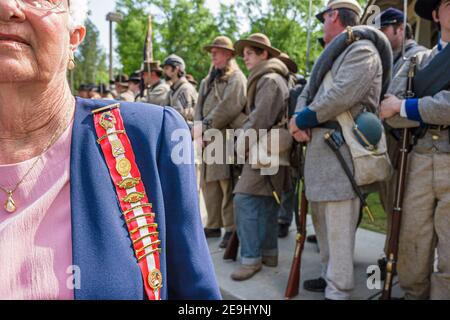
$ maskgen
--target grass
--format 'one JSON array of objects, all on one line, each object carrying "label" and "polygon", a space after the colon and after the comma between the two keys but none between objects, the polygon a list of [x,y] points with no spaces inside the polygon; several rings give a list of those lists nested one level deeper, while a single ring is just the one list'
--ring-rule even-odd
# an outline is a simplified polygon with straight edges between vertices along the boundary
[{"label": "grass", "polygon": [[386,234],[387,223],[386,220],[386,215],[381,204],[378,193],[374,193],[369,195],[368,200],[368,204],[373,214],[375,221],[374,223],[371,223],[366,213],[363,215],[363,219],[360,227],[368,230]]}]

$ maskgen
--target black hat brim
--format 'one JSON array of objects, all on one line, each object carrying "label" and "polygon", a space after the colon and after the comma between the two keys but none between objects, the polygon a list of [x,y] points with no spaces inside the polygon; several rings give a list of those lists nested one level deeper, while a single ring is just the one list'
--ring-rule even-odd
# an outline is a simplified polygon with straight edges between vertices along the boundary
[{"label": "black hat brim", "polygon": [[330,8],[326,8],[328,9],[325,9],[317,14],[316,15],[315,17],[323,24],[324,22],[324,14],[333,10]]}]

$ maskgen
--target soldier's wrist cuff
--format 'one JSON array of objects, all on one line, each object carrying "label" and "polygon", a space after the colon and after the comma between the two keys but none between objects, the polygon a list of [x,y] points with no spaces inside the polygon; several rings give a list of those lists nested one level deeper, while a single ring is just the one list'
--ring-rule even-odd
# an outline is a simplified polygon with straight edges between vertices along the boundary
[{"label": "soldier's wrist cuff", "polygon": [[420,114],[419,109],[419,100],[417,99],[407,99],[405,103],[405,108],[407,116],[407,118],[411,120],[416,121],[423,123],[423,120]]},{"label": "soldier's wrist cuff", "polygon": [[296,113],[296,124],[299,129],[304,130],[309,128],[313,128],[319,125],[319,123],[317,119],[317,115],[315,111],[314,111],[309,108],[305,108],[303,111]]}]

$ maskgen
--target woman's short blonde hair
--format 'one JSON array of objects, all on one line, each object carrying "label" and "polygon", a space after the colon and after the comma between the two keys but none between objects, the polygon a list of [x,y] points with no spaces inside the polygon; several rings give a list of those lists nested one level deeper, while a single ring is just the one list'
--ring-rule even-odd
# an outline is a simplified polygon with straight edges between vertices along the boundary
[{"label": "woman's short blonde hair", "polygon": [[87,17],[88,9],[88,0],[70,0],[70,26],[69,24],[70,29],[72,29],[80,25],[85,25],[85,21]]}]

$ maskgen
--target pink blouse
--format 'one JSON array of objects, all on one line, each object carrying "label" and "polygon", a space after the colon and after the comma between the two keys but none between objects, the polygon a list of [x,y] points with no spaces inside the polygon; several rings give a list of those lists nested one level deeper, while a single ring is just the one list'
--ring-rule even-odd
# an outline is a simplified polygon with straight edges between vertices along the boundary
[{"label": "pink blouse", "polygon": [[[7,199],[7,194],[0,190],[0,299],[25,299],[29,300],[44,299],[73,299],[72,261],[71,220],[70,193],[70,152],[72,129],[72,124],[58,140],[42,157],[27,177],[13,194],[17,209],[15,213],[7,213],[3,206]],[[10,165],[0,165],[0,185],[8,188],[16,184],[24,175],[36,159],[32,159],[21,163]]]}]

